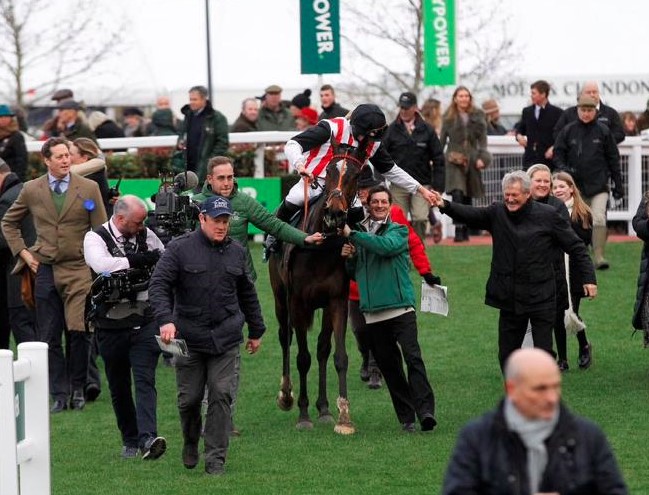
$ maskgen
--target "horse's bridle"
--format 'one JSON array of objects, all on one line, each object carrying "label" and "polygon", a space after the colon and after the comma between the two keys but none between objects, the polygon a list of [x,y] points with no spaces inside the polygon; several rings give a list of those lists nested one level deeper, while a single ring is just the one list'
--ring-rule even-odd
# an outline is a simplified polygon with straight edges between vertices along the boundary
[{"label": "horse's bridle", "polygon": [[329,193],[325,204],[325,208],[329,208],[333,199],[340,198],[343,208],[343,212],[347,213],[349,205],[348,206],[347,201],[342,192],[342,181],[347,169],[347,159],[357,164],[360,170],[365,166],[365,163],[358,159],[346,153],[343,155],[332,155],[331,162],[337,159],[341,159],[343,160],[337,186]]}]

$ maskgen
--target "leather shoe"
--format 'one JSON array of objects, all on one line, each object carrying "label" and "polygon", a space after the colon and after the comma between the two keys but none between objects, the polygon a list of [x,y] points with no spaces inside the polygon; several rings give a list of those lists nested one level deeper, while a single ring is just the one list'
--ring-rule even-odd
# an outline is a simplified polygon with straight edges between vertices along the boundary
[{"label": "leather shoe", "polygon": [[70,408],[73,410],[82,410],[85,406],[85,398],[83,390],[74,390],[72,398],[70,402]]},{"label": "leather shoe", "polygon": [[588,369],[592,362],[592,344],[588,344],[580,349],[578,364],[580,369]]},{"label": "leather shoe", "polygon": [[199,459],[198,445],[194,444],[190,444],[184,443],[182,451],[182,458],[183,464],[186,469],[193,469],[197,466]]},{"label": "leather shoe", "polygon": [[437,421],[434,418],[433,414],[429,413],[425,413],[422,417],[420,421],[422,431],[432,431],[435,427],[437,425]]},{"label": "leather shoe", "polygon": [[62,400],[55,400],[51,407],[50,412],[53,414],[59,413],[63,411],[68,409],[67,402],[68,401]]},{"label": "leather shoe", "polygon": [[559,360],[558,362],[558,366],[561,373],[565,372],[569,370],[569,365],[567,360]]},{"label": "leather shoe", "polygon": [[379,370],[374,370],[372,371],[371,371],[369,380],[368,387],[369,388],[373,390],[380,389],[382,386],[382,382],[381,380],[382,376]]}]

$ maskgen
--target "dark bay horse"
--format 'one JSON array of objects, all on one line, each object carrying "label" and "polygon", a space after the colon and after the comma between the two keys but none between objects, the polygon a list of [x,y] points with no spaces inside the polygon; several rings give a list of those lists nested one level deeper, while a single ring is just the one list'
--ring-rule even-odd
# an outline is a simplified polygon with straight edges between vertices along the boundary
[{"label": "dark bay horse", "polygon": [[312,205],[303,226],[308,233],[321,232],[327,236],[324,243],[316,248],[300,248],[286,244],[269,259],[270,280],[275,299],[275,310],[279,325],[279,339],[283,353],[283,372],[277,403],[282,410],[290,410],[294,404],[290,374],[290,346],[294,330],[298,346],[297,363],[300,379],[298,403],[299,409],[298,428],[309,429],[313,427],[308,410],[307,376],[311,365],[311,355],[308,348],[307,332],[312,325],[316,309],[323,308],[321,328],[317,343],[317,358],[319,369],[319,392],[316,404],[319,420],[324,423],[333,421],[327,397],[326,374],[327,363],[332,347],[332,335],[334,343],[334,363],[338,377],[339,391],[337,401],[339,416],[334,431],[341,434],[353,434],[355,430],[350,418],[346,379],[348,364],[345,340],[348,306],[349,278],[345,270],[345,260],[340,256],[344,238],[338,236],[338,230],[344,226],[347,220],[347,212],[355,197],[358,177],[365,160],[364,145],[345,152],[332,142],[334,155],[328,164],[323,194]]}]

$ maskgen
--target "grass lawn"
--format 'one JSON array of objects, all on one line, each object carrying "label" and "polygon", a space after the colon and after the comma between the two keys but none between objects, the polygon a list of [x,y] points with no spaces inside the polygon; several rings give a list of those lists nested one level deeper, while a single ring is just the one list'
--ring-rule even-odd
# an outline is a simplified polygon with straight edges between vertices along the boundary
[{"label": "grass lawn", "polygon": [[[101,397],[82,412],[66,412],[51,417],[52,489],[53,495],[172,495],[200,493],[239,494],[352,494],[437,493],[459,428],[470,419],[493,407],[502,395],[502,382],[497,359],[497,311],[484,305],[484,291],[491,255],[491,247],[433,246],[427,252],[449,290],[451,310],[448,318],[427,314],[419,314],[420,340],[428,373],[436,394],[438,427],[433,433],[402,434],[385,388],[372,392],[357,378],[360,361],[350,330],[347,341],[350,358],[349,391],[352,419],[357,427],[357,434],[347,437],[334,434],[332,425],[315,424],[313,431],[296,430],[297,411],[281,412],[275,404],[281,372],[280,351],[266,266],[256,261],[259,276],[258,289],[268,329],[260,353],[242,358],[242,379],[236,423],[243,435],[231,442],[225,477],[214,478],[204,475],[202,461],[194,471],[184,470],[180,457],[182,442],[175,400],[174,369],[158,367],[158,432],[168,440],[168,453],[157,462],[119,459],[121,445],[105,382]],[[564,375],[564,398],[571,409],[596,421],[607,432],[632,493],[649,493],[649,480],[644,463],[648,440],[647,422],[649,350],[643,350],[641,335],[631,338],[631,318],[641,243],[612,244],[608,251],[612,269],[598,273],[599,298],[582,302],[582,312],[594,350],[594,364],[588,372],[577,369],[577,339],[568,336],[570,371]],[[310,379],[310,398],[314,418],[317,375],[314,355]],[[330,365],[329,400],[334,412],[337,384]],[[310,333],[312,355],[317,332]],[[296,384],[297,376],[293,351],[293,377]],[[260,249],[255,249],[254,260],[261,260]]]}]

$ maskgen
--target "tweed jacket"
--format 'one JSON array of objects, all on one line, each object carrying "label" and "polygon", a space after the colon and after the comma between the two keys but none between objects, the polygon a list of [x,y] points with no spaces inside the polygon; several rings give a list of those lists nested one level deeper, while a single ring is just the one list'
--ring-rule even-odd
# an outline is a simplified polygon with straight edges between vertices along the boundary
[{"label": "tweed jacket", "polygon": [[50,191],[47,174],[26,183],[15,202],[7,212],[2,221],[2,229],[9,247],[14,255],[27,248],[20,230],[21,220],[31,212],[38,237],[30,250],[40,263],[53,264],[68,261],[78,261],[84,264],[83,251],[83,240],[86,232],[104,223],[107,219],[103,201],[97,184],[71,172],[69,186],[61,213],[58,214]]}]

